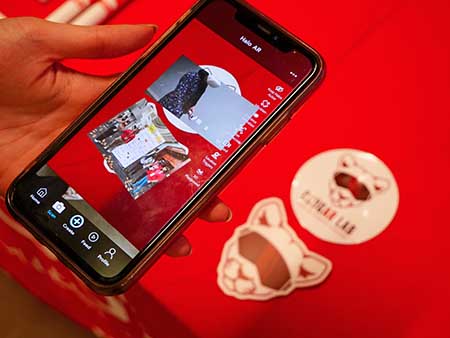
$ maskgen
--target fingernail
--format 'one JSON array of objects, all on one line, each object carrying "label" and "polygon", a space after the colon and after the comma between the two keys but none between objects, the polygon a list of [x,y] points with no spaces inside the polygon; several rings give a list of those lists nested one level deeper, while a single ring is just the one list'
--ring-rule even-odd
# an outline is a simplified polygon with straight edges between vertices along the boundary
[{"label": "fingernail", "polygon": [[227,223],[231,221],[233,217],[233,214],[230,208],[228,211],[228,214],[227,218],[225,222]]},{"label": "fingernail", "polygon": [[153,29],[153,33],[156,33],[158,30],[159,28],[160,27],[154,24],[142,24],[142,26],[151,27]]},{"label": "fingernail", "polygon": [[178,247],[178,252],[179,256],[188,256],[192,255],[192,246],[191,246],[188,244],[184,244],[184,245],[179,248]]},{"label": "fingernail", "polygon": [[177,246],[178,246],[177,250],[180,256],[190,256],[192,253],[192,247],[187,240],[182,241],[176,242]]}]

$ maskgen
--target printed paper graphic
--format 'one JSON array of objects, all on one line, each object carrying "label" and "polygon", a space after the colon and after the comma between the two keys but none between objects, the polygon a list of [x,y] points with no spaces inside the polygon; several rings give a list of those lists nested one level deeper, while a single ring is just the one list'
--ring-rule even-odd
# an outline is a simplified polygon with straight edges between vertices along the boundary
[{"label": "printed paper graphic", "polygon": [[218,67],[210,65],[199,66],[183,55],[156,81],[147,89],[147,94],[160,103],[169,114],[169,121],[181,130],[192,133],[197,133],[209,142],[219,149],[223,149],[235,136],[260,108],[240,95],[239,85],[233,75]]},{"label": "printed paper graphic", "polygon": [[89,137],[104,157],[106,169],[110,172],[116,174],[134,199],[136,199],[179,169],[190,162],[188,148],[177,141],[158,116],[156,106],[144,98],[132,106],[90,132]]}]

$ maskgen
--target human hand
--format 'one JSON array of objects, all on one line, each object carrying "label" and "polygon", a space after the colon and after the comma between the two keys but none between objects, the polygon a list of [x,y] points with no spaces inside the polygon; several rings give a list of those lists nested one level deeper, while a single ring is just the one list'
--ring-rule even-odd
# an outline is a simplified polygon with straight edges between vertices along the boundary
[{"label": "human hand", "polygon": [[[150,41],[156,30],[156,25],[121,25],[85,27],[53,23],[33,18],[0,19],[0,159],[0,196],[4,195],[11,182],[94,100],[115,80],[115,76],[103,77],[80,73],[61,64],[61,60],[73,58],[110,58],[124,55],[143,47]],[[213,222],[222,222],[231,219],[231,211],[217,198],[202,213],[201,218]],[[192,248],[186,238],[180,236],[166,252],[172,256],[181,256],[190,254]]]}]

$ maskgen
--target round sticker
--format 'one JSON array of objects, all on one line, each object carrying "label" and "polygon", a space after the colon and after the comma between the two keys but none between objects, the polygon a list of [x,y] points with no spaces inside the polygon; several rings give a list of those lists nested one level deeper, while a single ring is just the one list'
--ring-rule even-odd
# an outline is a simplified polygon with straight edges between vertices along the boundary
[{"label": "round sticker", "polygon": [[386,229],[394,217],[398,208],[399,200],[399,193],[396,181],[391,171],[380,159],[370,153],[351,149],[338,149],[321,153],[308,160],[298,171],[292,184],[291,193],[291,201],[294,212],[301,226],[319,238],[325,241],[338,244],[359,244],[374,238]]}]

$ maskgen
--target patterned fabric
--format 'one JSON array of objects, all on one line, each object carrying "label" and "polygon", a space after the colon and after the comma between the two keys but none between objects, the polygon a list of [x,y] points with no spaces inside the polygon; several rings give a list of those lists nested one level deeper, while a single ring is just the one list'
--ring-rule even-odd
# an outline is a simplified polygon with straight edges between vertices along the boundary
[{"label": "patterned fabric", "polygon": [[206,90],[208,74],[205,70],[202,69],[197,72],[189,72],[183,75],[175,89],[164,96],[159,102],[163,106],[180,119],[183,114],[189,114],[189,110],[196,105],[199,100]]}]

